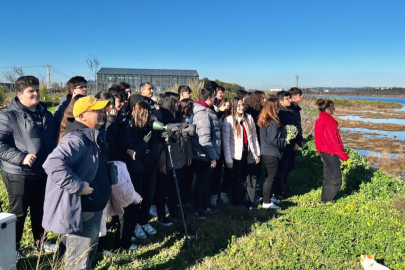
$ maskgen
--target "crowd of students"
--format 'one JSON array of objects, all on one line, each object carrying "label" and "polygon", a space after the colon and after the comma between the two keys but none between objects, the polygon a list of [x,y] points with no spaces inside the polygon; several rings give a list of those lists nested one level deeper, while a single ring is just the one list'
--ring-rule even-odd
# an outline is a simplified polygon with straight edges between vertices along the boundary
[{"label": "crowd of students", "polygon": [[[156,209],[158,223],[167,227],[181,218],[173,170],[177,176],[182,204],[192,204],[196,218],[202,219],[220,203],[231,204],[252,209],[261,203],[263,209],[279,209],[280,200],[290,197],[288,177],[294,166],[296,152],[303,144],[300,109],[303,93],[299,88],[282,91],[266,100],[264,91],[249,92],[239,90],[231,100],[224,98],[225,89],[213,81],[206,81],[198,94],[198,100],[191,100],[192,90],[186,85],[180,85],[178,93],[166,92],[153,99],[153,86],[147,82],[140,84],[140,95],[131,95],[130,85],[123,82],[93,96],[87,96],[87,81],[81,76],[72,77],[66,84],[68,92],[61,100],[53,116],[40,100],[38,79],[32,76],[22,76],[15,83],[16,95],[6,111],[0,113],[0,154],[2,174],[10,199],[9,212],[17,215],[16,240],[18,257],[24,257],[19,249],[28,207],[30,208],[32,229],[36,247],[52,252],[57,248],[47,240],[43,229],[63,235],[59,250],[60,255],[65,254],[65,265],[70,265],[68,269],[89,269],[98,243],[102,250],[106,241],[101,237],[106,216],[112,217],[112,222],[116,227],[115,247],[127,250],[137,249],[136,241],[158,232],[149,223],[151,208]],[[337,123],[332,116],[334,109],[333,101],[319,100],[317,104],[321,112],[315,127],[315,139],[325,166],[324,190],[322,196],[324,202],[333,201],[341,183],[339,159],[347,159],[337,128]],[[165,124],[181,123],[195,126],[195,135],[183,136],[152,129],[155,121]],[[281,127],[294,124],[298,131],[298,136],[291,140],[281,137]],[[264,175],[262,203],[256,189],[260,175]],[[167,204],[169,215],[164,209]]]}]

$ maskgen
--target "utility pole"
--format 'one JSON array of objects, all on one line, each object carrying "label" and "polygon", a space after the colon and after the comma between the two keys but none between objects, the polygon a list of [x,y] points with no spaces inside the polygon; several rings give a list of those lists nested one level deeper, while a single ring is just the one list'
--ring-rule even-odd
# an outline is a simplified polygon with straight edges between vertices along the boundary
[{"label": "utility pole", "polygon": [[47,89],[50,89],[51,85],[49,84],[51,84],[50,79],[50,67],[51,67],[50,65],[46,65],[47,71]]},{"label": "utility pole", "polygon": [[296,77],[296,86],[298,89],[299,85],[299,76],[298,75],[294,76]]}]

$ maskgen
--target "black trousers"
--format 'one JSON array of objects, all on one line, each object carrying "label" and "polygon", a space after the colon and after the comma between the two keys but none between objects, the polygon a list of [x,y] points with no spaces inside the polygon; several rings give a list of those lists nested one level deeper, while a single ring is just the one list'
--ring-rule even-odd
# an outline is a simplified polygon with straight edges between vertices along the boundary
[{"label": "black trousers", "polygon": [[211,183],[211,179],[213,170],[211,167],[211,163],[202,161],[194,160],[193,165],[194,170],[196,174],[196,180],[194,188],[194,206],[195,210],[206,210],[210,205],[211,190],[210,189]]},{"label": "black trousers", "polygon": [[233,205],[240,205],[245,198],[248,205],[254,201],[256,192],[257,172],[257,166],[254,159],[253,155],[251,151],[243,151],[241,160],[233,160],[232,177],[233,175],[230,185],[230,200]]},{"label": "black trousers", "polygon": [[273,193],[272,188],[273,190],[273,184],[278,168],[279,158],[277,157],[262,155],[262,161],[264,162],[265,166],[265,177],[263,185],[263,202],[267,204],[271,202],[271,196]]},{"label": "black trousers", "polygon": [[[131,239],[133,235],[135,228],[136,224],[139,223],[140,217],[140,205],[131,204],[124,208],[124,213],[123,218],[124,222],[122,231],[122,235],[121,240],[120,237],[120,230],[117,229],[115,233],[115,239],[120,239],[120,248],[127,249],[132,245]],[[131,167],[129,163],[127,166],[131,179],[133,185],[136,192],[140,194],[142,193],[143,179],[143,173],[135,172]],[[114,219],[119,222],[119,218]]]},{"label": "black trousers", "polygon": [[289,173],[293,170],[295,166],[295,162],[296,156],[297,151],[291,151],[287,161],[287,165],[286,172],[284,176],[284,178],[283,185],[287,187],[288,185],[288,179]]},{"label": "black trousers", "polygon": [[20,247],[20,242],[23,234],[25,221],[27,214],[28,207],[30,207],[31,225],[34,239],[39,244],[44,233],[44,229],[42,228],[43,210],[47,177],[46,173],[40,176],[30,176],[11,174],[4,171],[2,173],[2,177],[5,184],[9,199],[9,213],[15,214],[17,216],[16,225],[16,246],[18,250]]},{"label": "black trousers", "polygon": [[340,167],[340,160],[338,156],[325,153],[321,152],[321,157],[323,161],[324,167],[324,176],[322,190],[322,196],[321,198],[322,202],[332,202],[335,198],[342,184],[342,175]]},{"label": "black trousers", "polygon": [[[170,169],[167,174],[163,174],[157,171],[156,180],[155,200],[158,218],[161,218],[165,216],[165,209],[166,197],[167,199],[167,203],[170,215],[175,215],[178,211],[178,205],[179,203],[177,194],[176,185],[173,173],[173,169]],[[184,167],[180,169],[176,169],[176,174],[178,182],[180,182],[183,176]]]},{"label": "black trousers", "polygon": [[142,178],[143,178],[141,195],[143,199],[141,205],[139,223],[141,225],[146,225],[149,221],[149,213],[152,203],[156,186],[156,169],[151,170],[153,171],[143,173]]},{"label": "black trousers", "polygon": [[[213,175],[211,183],[211,194],[214,195],[219,195],[220,192],[224,193],[228,193],[230,182],[232,175],[232,171],[226,166],[223,152],[222,151],[220,158],[217,162],[216,166],[213,170]],[[221,179],[222,181],[222,186],[221,183]]]},{"label": "black trousers", "polygon": [[287,185],[287,180],[289,172],[288,171],[288,167],[290,156],[292,152],[292,150],[290,150],[286,149],[286,150],[282,152],[282,155],[279,161],[279,163],[277,173],[275,178],[274,187],[274,191],[275,195],[282,195],[283,193],[283,187]]},{"label": "black trousers", "polygon": [[192,165],[183,167],[183,176],[180,180],[179,178],[180,184],[179,182],[180,188],[180,193],[183,206],[184,205],[188,203],[191,203],[192,199],[192,187],[194,176],[194,170],[193,163]]}]

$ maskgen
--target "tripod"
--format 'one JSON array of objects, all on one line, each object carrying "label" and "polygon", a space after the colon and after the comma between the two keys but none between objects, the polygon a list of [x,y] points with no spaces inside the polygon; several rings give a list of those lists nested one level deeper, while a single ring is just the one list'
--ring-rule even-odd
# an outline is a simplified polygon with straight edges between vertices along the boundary
[{"label": "tripod", "polygon": [[190,259],[192,259],[192,254],[190,246],[190,239],[188,235],[186,222],[185,219],[184,213],[181,200],[180,191],[178,183],[178,181],[175,168],[174,167],[172,158],[171,153],[171,148],[168,135],[163,136],[165,137],[166,146],[168,150],[169,157],[171,166],[173,171],[174,180],[175,180],[176,191],[178,198],[179,206],[181,213],[184,229],[187,243],[188,247],[189,255]]}]

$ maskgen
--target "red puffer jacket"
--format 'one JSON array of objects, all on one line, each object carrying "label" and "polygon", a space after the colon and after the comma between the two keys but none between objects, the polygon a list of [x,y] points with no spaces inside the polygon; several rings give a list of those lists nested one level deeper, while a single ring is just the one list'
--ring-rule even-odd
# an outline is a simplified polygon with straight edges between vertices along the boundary
[{"label": "red puffer jacket", "polygon": [[318,118],[315,123],[315,143],[318,153],[322,152],[330,154],[336,155],[343,161],[347,160],[349,157],[344,150],[344,146],[339,133],[338,127],[338,123],[333,117],[333,116],[326,112],[320,112]]}]

